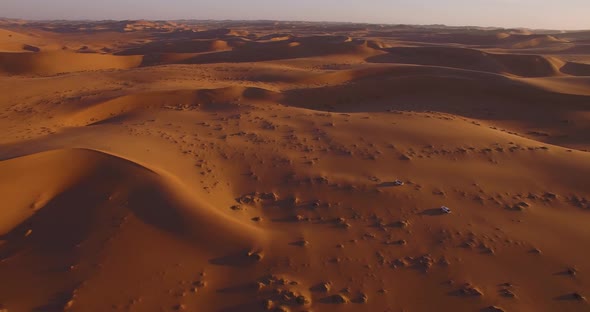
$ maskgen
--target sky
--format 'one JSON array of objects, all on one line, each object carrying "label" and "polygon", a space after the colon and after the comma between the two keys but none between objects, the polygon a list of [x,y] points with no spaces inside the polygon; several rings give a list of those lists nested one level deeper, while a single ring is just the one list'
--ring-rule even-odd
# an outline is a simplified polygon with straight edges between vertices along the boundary
[{"label": "sky", "polygon": [[399,24],[440,24],[464,26],[483,26],[520,27],[554,29],[590,29],[590,0],[0,0],[0,17],[31,19],[70,19],[74,20],[87,19],[97,20],[106,19],[158,19],[162,20],[185,19],[279,20],[357,22]]}]

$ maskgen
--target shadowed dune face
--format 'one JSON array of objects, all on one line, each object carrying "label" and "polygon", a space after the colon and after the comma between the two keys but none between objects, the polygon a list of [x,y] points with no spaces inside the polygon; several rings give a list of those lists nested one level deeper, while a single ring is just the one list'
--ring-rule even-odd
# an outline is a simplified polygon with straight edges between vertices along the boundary
[{"label": "shadowed dune face", "polygon": [[116,54],[121,55],[142,55],[154,53],[196,53],[218,51],[231,49],[231,47],[226,40],[201,40],[197,39],[195,40],[180,40],[158,41],[152,42],[136,47],[124,50]]},{"label": "shadowed dune face", "polygon": [[561,69],[562,72],[573,76],[590,76],[590,64],[585,64],[573,62],[567,62]]},{"label": "shadowed dune face", "polygon": [[211,63],[236,62],[254,62],[301,58],[318,56],[343,55],[369,56],[378,52],[367,46],[365,41],[350,41],[348,37],[332,36],[322,36],[320,37],[314,37],[294,38],[282,41],[247,42],[229,51],[200,55],[184,61],[184,63],[196,64]]},{"label": "shadowed dune face", "polygon": [[[399,66],[379,71],[350,80],[347,84],[314,88],[293,89],[284,93],[284,102],[290,105],[320,110],[337,112],[390,111],[439,111],[482,120],[506,121],[511,120],[525,120],[531,127],[563,127],[563,120],[579,112],[585,112],[589,109],[587,96],[551,92],[519,80],[510,79],[502,76],[483,73],[443,68],[416,66]],[[424,86],[429,86],[425,91]]]},{"label": "shadowed dune face", "polygon": [[478,71],[506,74],[510,74],[523,77],[539,77],[552,76],[556,75],[558,71],[549,60],[541,56],[535,55],[523,55],[493,54],[471,49],[435,47],[404,47],[387,49],[389,53],[373,57],[368,59],[369,62],[411,64],[450,67]]},{"label": "shadowed dune face", "polygon": [[[125,209],[146,223],[189,240],[195,237],[192,233],[202,231],[209,226],[190,223],[207,221],[207,207],[199,207],[194,195],[182,194],[183,187],[161,177],[156,172],[124,159],[89,150],[74,149],[53,151],[2,161],[2,170],[12,176],[15,171],[20,171],[20,182],[24,185],[35,183],[34,176],[40,172],[48,176],[58,176],[57,189],[51,191],[54,195],[33,193],[23,198],[17,196],[12,200],[22,203],[39,197],[43,198],[41,202],[31,202],[29,207],[23,205],[4,210],[5,216],[2,226],[5,237],[20,235],[28,230],[36,232],[31,243],[42,249],[56,247],[71,248],[87,238],[92,231],[94,221],[102,218],[97,216],[101,212],[99,208],[112,199],[113,194],[126,198]],[[35,185],[35,191],[46,190],[50,185]],[[73,172],[68,172],[67,163],[75,164]],[[86,201],[93,203],[95,207],[84,208]],[[247,226],[240,230],[243,236],[249,231]],[[192,199],[192,207],[186,207]],[[254,237],[246,240],[254,242]],[[227,244],[219,241],[220,246]]]},{"label": "shadowed dune face", "polygon": [[156,112],[162,110],[185,111],[202,111],[215,112],[236,110],[243,102],[254,101],[271,101],[281,98],[279,94],[266,90],[257,88],[227,87],[228,88],[188,90],[174,90],[170,91],[138,93],[114,98],[109,100],[93,102],[86,105],[70,105],[62,108],[65,114],[70,116],[63,120],[74,126],[92,125],[114,121],[121,121],[121,117],[131,116],[151,111]]},{"label": "shadowed dune face", "polygon": [[590,76],[589,33],[425,26],[284,22],[109,21],[101,22],[5,22],[0,23],[0,250],[0,311],[436,311],[587,311],[590,292],[588,252],[590,212]]},{"label": "shadowed dune face", "polygon": [[136,67],[140,65],[142,60],[142,56],[131,56],[127,57],[119,56],[78,53],[59,52],[44,52],[40,53],[0,53],[0,73],[15,75],[51,75],[63,73],[85,71],[113,69],[127,69]]}]

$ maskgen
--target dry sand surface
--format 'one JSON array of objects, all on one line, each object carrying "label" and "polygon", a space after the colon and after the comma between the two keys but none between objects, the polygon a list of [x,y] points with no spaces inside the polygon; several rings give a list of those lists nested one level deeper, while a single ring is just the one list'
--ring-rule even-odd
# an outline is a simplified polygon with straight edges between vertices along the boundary
[{"label": "dry sand surface", "polygon": [[[0,311],[578,311],[590,311],[590,85],[590,32],[545,32],[499,29],[264,22],[33,22],[1,20],[0,31]],[[438,208],[447,205],[450,215]]]}]

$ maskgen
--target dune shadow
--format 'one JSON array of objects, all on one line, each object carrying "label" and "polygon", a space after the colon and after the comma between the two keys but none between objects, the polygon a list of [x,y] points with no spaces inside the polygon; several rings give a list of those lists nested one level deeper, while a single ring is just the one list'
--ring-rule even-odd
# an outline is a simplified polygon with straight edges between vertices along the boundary
[{"label": "dune shadow", "polygon": [[[526,121],[527,127],[521,131],[540,129],[548,132],[552,129],[563,129],[563,122],[559,120],[574,111],[588,111],[587,102],[589,97],[584,95],[569,94],[543,89],[525,82],[489,72],[469,71],[445,67],[411,66],[399,66],[377,71],[368,75],[359,75],[353,78],[345,85],[293,89],[284,91],[282,103],[288,106],[324,111],[345,113],[356,112],[378,112],[411,111],[423,112],[436,111],[476,119],[501,121],[510,120],[519,120]],[[583,142],[588,136],[579,132],[568,132],[569,138],[540,138],[559,145],[566,141],[573,145],[577,141]],[[429,85],[429,93],[422,92],[424,85]]]},{"label": "dune shadow", "polygon": [[171,206],[172,199],[157,190],[157,187],[146,187],[146,188],[133,192],[129,196],[129,209],[139,218],[146,223],[176,235],[185,236],[188,232],[185,224],[185,220],[179,212]]},{"label": "dune shadow", "polygon": [[567,269],[565,270],[553,273],[553,275],[560,276],[575,277],[576,271],[571,269]]},{"label": "dune shadow", "polygon": [[590,64],[579,63],[573,62],[568,62],[559,70],[563,73],[574,76],[590,76]]},{"label": "dune shadow", "polygon": [[343,295],[333,294],[335,295],[330,295],[319,299],[318,302],[324,304],[331,304],[335,305],[350,302],[346,297],[342,296]]},{"label": "dune shadow", "polygon": [[249,250],[245,249],[240,251],[228,254],[227,255],[211,259],[209,261],[210,264],[224,266],[243,267],[250,266],[256,263],[261,260],[261,255],[257,253],[253,253]]},{"label": "dune shadow", "polygon": [[434,47],[398,47],[381,49],[389,53],[373,56],[367,59],[367,62],[374,63],[392,63],[411,64],[437,66],[492,72],[496,73],[500,72],[500,66],[487,56],[487,54],[475,49],[452,47],[443,47],[438,46]]},{"label": "dune shadow", "polygon": [[[153,179],[153,172],[149,169],[127,160],[98,152],[80,149],[67,152],[79,159],[85,157],[98,163],[82,179],[68,189],[54,197],[32,216],[17,226],[2,238],[10,242],[0,248],[0,257],[4,258],[26,246],[30,246],[38,251],[59,252],[71,250],[87,238],[99,228],[108,228],[105,218],[121,220],[131,212],[142,221],[165,231],[182,237],[187,234],[185,220],[173,205],[175,200],[162,191],[160,183]],[[111,201],[109,194],[122,187],[127,188],[132,185],[128,191],[126,201]],[[143,181],[135,186],[137,177]],[[120,225],[115,224],[113,228]]]},{"label": "dune shadow", "polygon": [[577,293],[569,293],[571,294],[566,294],[558,296],[553,298],[554,300],[563,301],[585,301],[585,299],[581,294]]},{"label": "dune shadow", "polygon": [[121,124],[132,116],[132,114],[128,113],[124,113],[126,114],[122,114],[109,117],[100,120],[94,121],[93,121],[85,126],[93,126],[109,124]]},{"label": "dune shadow", "polygon": [[53,198],[32,216],[3,236],[9,243],[0,248],[0,258],[8,257],[13,253],[17,252],[25,246],[29,246],[36,250],[51,252],[61,252],[70,250],[89,236],[93,229],[100,210],[100,206],[105,199],[92,179],[88,179]]},{"label": "dune shadow", "polygon": [[524,77],[545,77],[557,75],[556,71],[550,61],[544,57],[537,55],[513,54],[500,54],[485,52],[476,49],[453,47],[393,47],[395,48],[382,49],[390,53],[370,57],[366,60],[369,62],[380,63],[395,63],[447,67],[475,71],[494,73],[499,74],[508,73]]},{"label": "dune shadow", "polygon": [[377,187],[381,188],[390,187],[397,187],[402,185],[399,185],[394,182],[382,182],[377,185]]},{"label": "dune shadow", "polygon": [[48,303],[44,305],[33,308],[32,312],[39,312],[58,311],[62,311],[66,310],[68,303],[72,298],[71,292],[60,292],[51,297]]},{"label": "dune shadow", "polygon": [[457,289],[459,290],[455,290],[448,292],[447,291],[447,295],[456,297],[473,298],[480,297],[480,295],[475,294],[467,293],[462,289]]},{"label": "dune shadow", "polygon": [[312,292],[320,293],[324,293],[328,292],[329,288],[329,284],[323,283],[320,283],[313,285],[308,289]]},{"label": "dune shadow", "polygon": [[26,44],[24,45],[23,46],[23,50],[31,52],[39,52],[42,50],[38,47]]}]

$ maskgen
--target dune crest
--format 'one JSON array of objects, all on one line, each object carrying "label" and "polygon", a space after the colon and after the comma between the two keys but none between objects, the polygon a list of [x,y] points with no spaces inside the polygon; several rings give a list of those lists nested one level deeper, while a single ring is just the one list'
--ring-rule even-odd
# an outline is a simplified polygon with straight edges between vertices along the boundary
[{"label": "dune crest", "polygon": [[51,75],[72,72],[113,69],[127,69],[139,66],[143,57],[131,57],[115,56],[95,54],[88,54],[65,52],[42,52],[40,53],[0,53],[0,74],[21,75]]},{"label": "dune crest", "polygon": [[[254,244],[256,230],[248,224],[241,226],[235,221],[199,199],[176,179],[165,172],[158,172],[121,158],[96,151],[83,149],[74,149],[70,150],[56,150],[2,161],[3,172],[7,172],[9,176],[16,171],[20,171],[22,182],[8,184],[5,180],[2,184],[11,187],[3,190],[5,196],[14,191],[14,187],[29,185],[30,194],[22,194],[12,198],[16,203],[10,203],[11,209],[4,210],[3,222],[1,228],[4,235],[27,223],[26,221],[59,197],[59,200],[70,201],[61,195],[71,193],[71,189],[90,186],[99,190],[103,200],[110,200],[114,193],[118,196],[126,196],[130,210],[140,218],[144,218],[145,222],[179,235],[187,235],[186,239],[196,240],[197,244],[208,242],[202,238],[212,232],[219,232],[215,246],[231,246],[232,241],[242,241]],[[34,181],[41,184],[32,188],[31,183],[41,169],[41,175],[55,180],[46,181]],[[251,239],[247,238],[247,232],[251,232]],[[65,164],[75,164],[71,169]],[[222,237],[228,237],[229,241],[223,241]],[[64,215],[55,218],[68,218]],[[219,220],[212,224],[211,220]],[[207,245],[210,249],[215,245]],[[202,220],[208,220],[205,225]],[[50,185],[54,189],[47,189]]]}]

